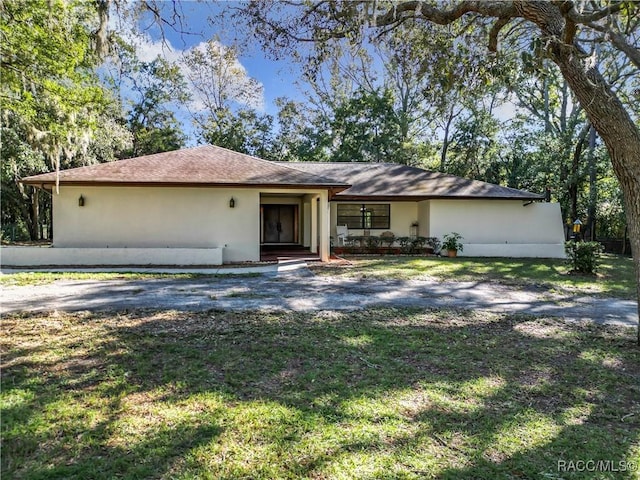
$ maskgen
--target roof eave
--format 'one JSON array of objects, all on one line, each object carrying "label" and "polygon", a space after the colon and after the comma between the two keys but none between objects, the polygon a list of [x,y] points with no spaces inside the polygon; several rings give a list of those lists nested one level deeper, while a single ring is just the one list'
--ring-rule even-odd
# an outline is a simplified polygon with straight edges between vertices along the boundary
[{"label": "roof eave", "polygon": [[[129,181],[101,181],[79,180],[61,180],[58,182],[60,186],[114,186],[137,187],[216,187],[220,188],[231,187],[264,188],[281,188],[292,189],[307,188],[330,189],[335,193],[344,191],[352,186],[348,184],[302,183],[276,183],[262,182],[258,183],[240,182],[219,183],[213,182],[169,182],[155,181],[151,182]],[[44,180],[28,177],[19,181],[19,183],[44,188],[47,186],[51,187],[57,184],[54,180]]]},{"label": "roof eave", "polygon": [[336,201],[362,201],[366,200],[373,201],[412,201],[435,200],[502,200],[525,201],[533,201],[544,200],[544,196],[535,194],[531,194],[531,196],[472,196],[428,195],[378,195],[372,194],[364,195],[338,194],[335,198]]}]

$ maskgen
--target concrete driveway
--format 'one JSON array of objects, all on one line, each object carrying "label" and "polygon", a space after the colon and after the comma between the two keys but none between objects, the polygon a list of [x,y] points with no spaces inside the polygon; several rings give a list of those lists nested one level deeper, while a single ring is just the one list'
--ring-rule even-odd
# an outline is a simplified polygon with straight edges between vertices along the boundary
[{"label": "concrete driveway", "polygon": [[293,269],[272,269],[253,277],[232,275],[221,277],[201,277],[193,279],[156,279],[96,281],[92,280],[62,281],[33,286],[4,286],[0,295],[0,312],[5,314],[14,312],[59,310],[63,311],[144,309],[169,309],[195,311],[218,309],[245,310],[286,310],[303,311],[326,310],[350,310],[381,306],[468,309],[561,317],[570,320],[585,320],[617,325],[638,326],[637,304],[633,301],[617,299],[553,294],[542,289],[503,286],[495,283],[461,282],[439,282],[432,280],[393,280],[349,279],[334,277],[316,276],[305,268]]}]

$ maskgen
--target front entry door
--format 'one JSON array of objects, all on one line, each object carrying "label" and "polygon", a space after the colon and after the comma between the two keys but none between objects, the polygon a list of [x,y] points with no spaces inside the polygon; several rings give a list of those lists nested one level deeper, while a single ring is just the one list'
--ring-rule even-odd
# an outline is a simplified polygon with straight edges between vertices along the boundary
[{"label": "front entry door", "polygon": [[263,205],[263,239],[264,243],[294,243],[296,240],[296,231],[297,205]]}]

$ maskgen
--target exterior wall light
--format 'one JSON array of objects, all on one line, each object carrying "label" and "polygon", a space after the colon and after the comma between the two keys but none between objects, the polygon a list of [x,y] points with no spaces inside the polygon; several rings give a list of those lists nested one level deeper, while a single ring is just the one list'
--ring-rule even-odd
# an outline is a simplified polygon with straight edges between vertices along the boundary
[{"label": "exterior wall light", "polygon": [[414,239],[416,239],[418,236],[419,223],[417,221],[413,221],[410,227],[410,237]]},{"label": "exterior wall light", "polygon": [[83,207],[85,204],[85,200],[83,196],[81,194],[78,200],[78,205],[79,207]]},{"label": "exterior wall light", "polygon": [[234,198],[232,196],[231,199],[229,201],[229,207],[231,208],[235,208],[236,202]]},{"label": "exterior wall light", "polygon": [[581,230],[582,222],[578,219],[576,219],[573,223],[573,233],[571,237],[572,240],[576,242],[578,241],[582,241],[580,230]]},{"label": "exterior wall light", "polygon": [[573,233],[578,234],[580,233],[581,225],[582,227],[582,222],[578,219],[576,219],[573,223]]}]

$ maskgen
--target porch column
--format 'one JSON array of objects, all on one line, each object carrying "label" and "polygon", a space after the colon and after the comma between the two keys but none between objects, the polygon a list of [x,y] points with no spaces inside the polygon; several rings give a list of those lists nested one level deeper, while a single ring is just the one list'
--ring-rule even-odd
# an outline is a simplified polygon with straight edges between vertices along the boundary
[{"label": "porch column", "polygon": [[311,224],[310,233],[311,231],[310,246],[310,251],[313,253],[318,253],[318,196],[313,194],[310,198],[311,202],[310,215]]},{"label": "porch column", "polygon": [[319,232],[319,244],[320,250],[319,252],[321,261],[325,262],[329,260],[330,254],[330,214],[328,196],[328,191],[322,191],[319,197],[319,221],[320,225]]}]

